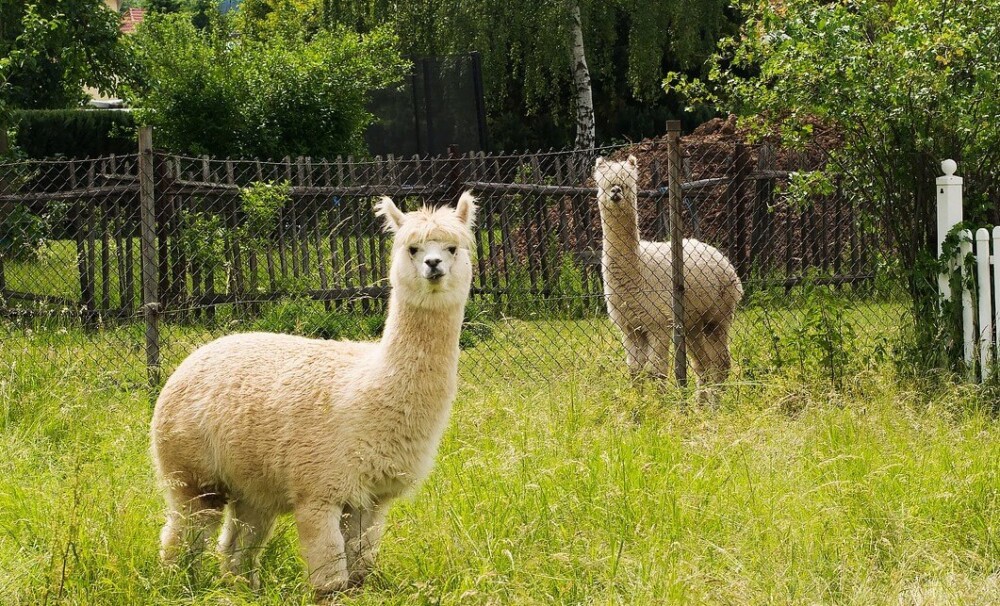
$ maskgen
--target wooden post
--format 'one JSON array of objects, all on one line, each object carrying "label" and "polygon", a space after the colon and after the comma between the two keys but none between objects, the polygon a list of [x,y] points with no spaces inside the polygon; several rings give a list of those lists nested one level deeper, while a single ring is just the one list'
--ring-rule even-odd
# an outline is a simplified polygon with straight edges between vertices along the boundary
[{"label": "wooden post", "polygon": [[681,171],[680,140],[681,123],[677,120],[667,121],[668,166],[669,176],[669,213],[671,238],[672,302],[672,312],[674,320],[673,340],[675,352],[674,363],[675,377],[680,387],[687,387],[686,367],[687,369],[684,323],[684,291],[685,293],[683,258],[682,191],[680,180]]},{"label": "wooden post", "polygon": [[453,143],[448,145],[447,151],[448,165],[448,191],[446,204],[452,205],[456,204],[463,188],[464,174],[462,159],[464,157],[459,154],[457,145]]},{"label": "wooden post", "polygon": [[[770,144],[765,143],[759,148],[758,169],[759,174],[756,179],[756,195],[753,202],[751,223],[750,264],[763,274],[770,268],[770,260],[767,251],[770,246],[770,224],[769,210],[773,202],[774,186],[774,177],[766,176],[766,172],[772,170],[774,163],[774,151]],[[806,245],[802,244],[802,251],[806,252]]]},{"label": "wooden post", "polygon": [[734,148],[732,164],[733,179],[727,192],[727,198],[729,202],[730,232],[732,236],[730,254],[734,261],[739,277],[745,282],[749,277],[749,268],[747,258],[747,225],[745,211],[746,181],[751,169],[748,160],[748,152],[743,142],[737,142]]},{"label": "wooden post", "polygon": [[159,315],[161,311],[158,299],[158,266],[156,256],[154,166],[154,160],[152,146],[152,127],[144,126],[139,129],[139,164],[141,235],[141,267],[143,298],[143,307],[146,326],[145,334],[147,370],[150,387],[155,388],[160,378],[159,337],[158,328]]},{"label": "wooden post", "polygon": [[[661,241],[668,239],[668,232],[669,228],[668,221],[669,218],[667,210],[663,208],[664,202],[662,193],[655,198],[655,209],[654,240]],[[661,166],[659,161],[655,159],[651,162],[651,188],[658,189],[663,193],[662,184]]]},{"label": "wooden post", "polygon": [[[0,161],[9,153],[9,145],[7,133],[7,128],[5,122],[0,122]],[[6,289],[6,284],[3,255],[0,253],[0,296]],[[0,193],[7,194],[7,168],[0,168]],[[12,210],[10,205],[6,203],[0,205],[0,220],[2,220],[6,214]]]}]

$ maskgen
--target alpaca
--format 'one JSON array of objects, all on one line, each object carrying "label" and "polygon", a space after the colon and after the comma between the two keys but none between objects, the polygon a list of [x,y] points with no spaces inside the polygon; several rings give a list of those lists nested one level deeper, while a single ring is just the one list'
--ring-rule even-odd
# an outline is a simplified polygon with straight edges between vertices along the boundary
[{"label": "alpaca", "polygon": [[224,573],[244,576],[256,588],[259,557],[279,513],[293,513],[311,584],[320,596],[361,584],[372,566],[389,503],[413,489],[429,473],[456,394],[459,337],[472,277],[470,250],[476,208],[473,196],[467,191],[454,208],[425,209],[403,214],[389,197],[382,198],[375,210],[394,234],[389,282],[391,286],[385,330],[380,342],[336,342],[277,334],[255,333],[226,336],[192,352],[169,378],[157,401],[151,425],[152,453],[157,475],[164,487],[169,511],[161,535],[161,554],[166,562],[200,550],[225,518],[218,544]]},{"label": "alpaca", "polygon": [[[594,171],[603,233],[602,257],[604,289],[609,315],[621,332],[629,370],[635,375],[649,364],[654,375],[665,377],[672,375],[670,360],[673,327],[672,298],[671,247],[669,242],[654,242],[639,240],[637,194],[638,171],[636,158],[630,155],[625,162],[613,162],[598,157]],[[728,338],[736,307],[743,294],[742,284],[732,264],[719,250],[695,239],[683,239],[685,297],[684,322],[687,346],[702,395],[711,385],[723,382],[728,376],[731,363]]]}]

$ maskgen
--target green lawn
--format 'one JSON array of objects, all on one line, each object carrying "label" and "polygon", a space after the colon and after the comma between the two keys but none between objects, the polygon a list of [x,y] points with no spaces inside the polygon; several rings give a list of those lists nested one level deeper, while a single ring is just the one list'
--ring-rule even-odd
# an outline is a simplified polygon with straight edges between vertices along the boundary
[{"label": "green lawn", "polygon": [[[1000,602],[1000,432],[988,393],[942,380],[909,380],[897,377],[888,356],[879,354],[904,326],[900,305],[845,307],[841,327],[877,310],[884,330],[854,335],[839,358],[839,389],[807,329],[808,309],[744,309],[734,351],[740,366],[717,411],[701,408],[675,387],[624,377],[614,332],[605,320],[494,322],[492,334],[463,353],[460,394],[432,476],[413,498],[394,506],[375,577],[362,590],[343,597],[342,604],[990,604]],[[5,331],[0,346],[0,595],[4,604],[302,604],[311,602],[290,521],[284,520],[266,553],[261,594],[215,580],[216,562],[208,556],[196,571],[163,571],[156,556],[162,505],[149,464],[147,431],[152,406],[141,361],[141,326],[85,335],[75,328]],[[164,357],[168,369],[199,343],[223,331],[167,323]]]}]

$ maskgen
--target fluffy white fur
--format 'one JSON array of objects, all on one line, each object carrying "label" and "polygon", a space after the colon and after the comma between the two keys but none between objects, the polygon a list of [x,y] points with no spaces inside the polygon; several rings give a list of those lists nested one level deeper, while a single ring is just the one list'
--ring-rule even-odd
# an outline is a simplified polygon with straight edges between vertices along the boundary
[{"label": "fluffy white fur", "polygon": [[259,333],[227,336],[206,345],[191,354],[168,379],[156,404],[151,427],[152,451],[156,471],[165,489],[169,512],[161,534],[162,555],[168,562],[187,550],[197,551],[226,517],[219,543],[225,572],[247,576],[255,586],[259,556],[279,514],[293,512],[310,581],[319,593],[331,593],[362,582],[372,565],[387,507],[429,474],[456,393],[460,330],[473,274],[469,251],[476,208],[472,195],[466,192],[455,208],[427,209],[404,214],[386,197],[376,207],[394,237],[390,274],[391,292],[385,331],[380,342],[334,342],[287,335]]},{"label": "fluffy white fur", "polygon": [[[671,253],[670,243],[644,241],[639,238],[637,203],[637,158],[630,156],[625,162],[612,162],[598,157],[594,171],[603,232],[603,267],[604,289],[610,317],[621,331],[629,369],[635,374],[649,366],[654,374],[665,377],[673,375],[670,359],[673,332]],[[718,250],[695,239],[685,239],[683,243],[685,296],[684,321],[687,348],[701,387],[726,380],[731,366],[728,338],[736,307],[743,294],[741,282],[729,260]]]}]

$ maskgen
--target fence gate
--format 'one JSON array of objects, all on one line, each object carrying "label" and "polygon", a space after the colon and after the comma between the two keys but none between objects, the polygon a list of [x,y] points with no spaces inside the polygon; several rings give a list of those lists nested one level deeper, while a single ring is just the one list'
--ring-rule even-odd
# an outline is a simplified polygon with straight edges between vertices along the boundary
[{"label": "fence gate", "polygon": [[[1000,290],[1000,226],[978,228],[974,233],[967,228],[958,233],[960,243],[958,253],[950,262],[948,269],[961,271],[961,295],[964,360],[972,377],[976,378],[976,362],[979,368],[979,376],[984,382],[990,377],[996,357],[1000,350]],[[951,230],[962,221],[962,178],[954,175],[958,165],[950,159],[942,162],[943,177],[937,178],[939,258],[944,252],[944,241]],[[950,300],[952,295],[947,272],[939,276],[939,290],[943,299]]]}]

